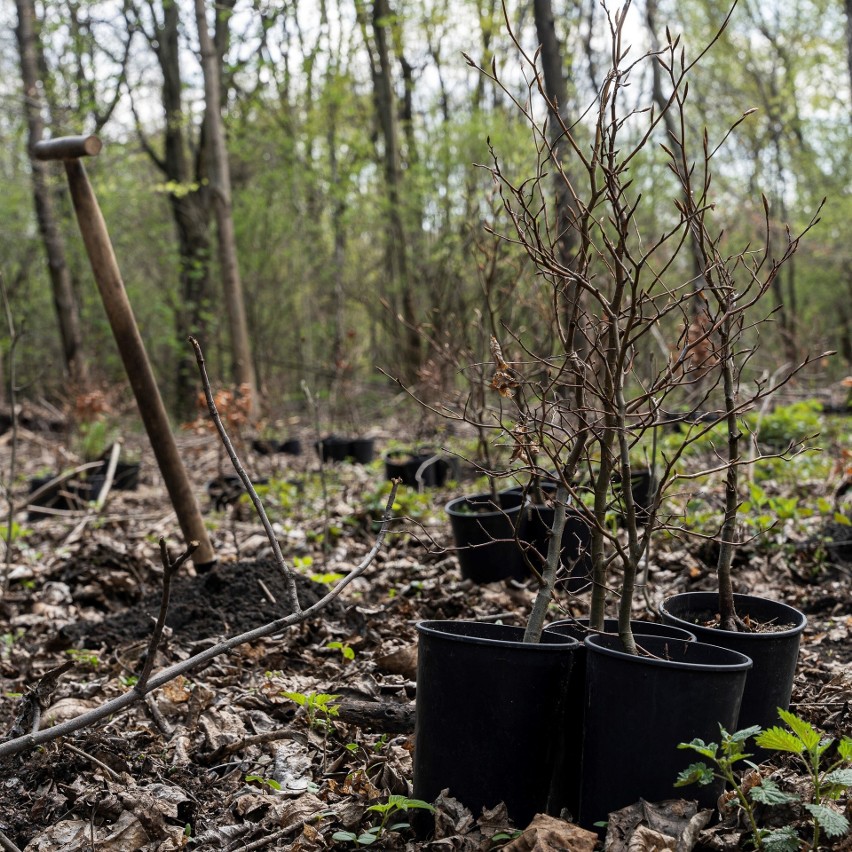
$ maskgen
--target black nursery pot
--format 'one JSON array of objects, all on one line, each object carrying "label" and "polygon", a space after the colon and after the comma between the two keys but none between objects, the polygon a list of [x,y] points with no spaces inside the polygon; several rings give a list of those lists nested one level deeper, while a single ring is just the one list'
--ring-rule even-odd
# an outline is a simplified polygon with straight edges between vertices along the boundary
[{"label": "black nursery pot", "polygon": [[[589,586],[592,570],[591,551],[591,529],[580,512],[568,506],[561,544],[561,564],[571,572],[564,584],[567,589],[575,593]],[[555,507],[529,502],[524,509],[525,514],[520,531],[520,538],[530,546],[526,550],[526,556],[541,574],[545,567],[551,532],[555,516]],[[524,496],[524,488],[519,487],[506,490],[503,494]],[[556,485],[545,484],[541,487],[547,494],[555,494]]]},{"label": "black nursery pot", "polygon": [[300,439],[291,438],[282,441],[278,447],[278,452],[288,455],[297,456],[301,455],[302,449]]},{"label": "black nursery pot", "polygon": [[373,461],[375,454],[375,439],[366,437],[350,439],[347,453],[348,457],[357,463],[366,465]]},{"label": "black nursery pot", "polygon": [[442,455],[439,451],[432,448],[419,448],[410,450],[395,450],[387,452],[384,456],[386,478],[390,480],[396,478],[401,478],[403,484],[413,488],[426,487],[440,487],[444,485],[448,477],[454,470],[453,461]]},{"label": "black nursery pot", "polygon": [[[682,797],[680,789],[674,787],[678,773],[694,761],[694,754],[676,747],[699,737],[705,741],[718,741],[720,723],[729,731],[736,722],[751,660],[741,653],[697,642],[687,642],[655,637],[642,637],[642,646],[655,656],[634,656],[623,651],[619,637],[601,634],[586,638],[586,705],[579,824],[592,830],[610,814],[642,799],[653,801]],[[697,798],[701,807],[714,807],[725,786],[722,780],[706,786],[689,789],[689,798]]]},{"label": "black nursery pot", "polygon": [[[651,469],[638,469],[631,471],[630,490],[636,511],[637,523],[646,524],[655,495],[654,478]],[[621,489],[621,476],[616,472],[613,476],[613,483],[616,491]]]},{"label": "black nursery pot", "polygon": [[[419,638],[414,759],[414,797],[433,802],[445,787],[477,816],[483,808],[505,802],[510,817],[517,826],[525,827],[536,813],[546,811],[555,756],[550,734],[559,728],[574,654],[578,647],[576,640],[551,634],[544,635],[540,644],[523,643],[523,629],[487,623],[456,621],[428,621],[417,624]],[[429,820],[421,818],[418,830],[426,834]]]},{"label": "black nursery pot", "polygon": [[[134,491],[138,489],[141,467],[141,462],[127,462],[119,461],[116,465],[113,476],[112,489],[122,491]],[[108,466],[108,462],[104,461],[99,468],[92,469],[88,474],[86,482],[88,500],[97,500],[105,484]]]},{"label": "black nursery pot", "polygon": [[[552,794],[554,812],[558,813],[566,808],[575,819],[579,815],[580,793],[582,783],[581,762],[582,756],[583,734],[585,727],[587,652],[584,644],[575,653],[574,662],[571,675],[572,687],[567,697],[564,724],[559,733],[558,752],[559,756]],[[670,640],[674,643],[686,641],[695,641],[695,636],[687,630],[663,624],[631,619],[631,628],[639,645],[644,646],[645,638],[650,636]],[[589,634],[589,618],[559,620],[548,626],[545,632],[575,639],[582,643]],[[604,621],[604,633],[617,635],[619,620],[607,617]]]},{"label": "black nursery pot", "polygon": [[741,729],[755,725],[767,728],[779,723],[777,708],[788,709],[791,696],[801,636],[807,623],[806,616],[800,611],[786,604],[754,596],[735,594],[734,599],[737,612],[741,618],[747,616],[753,622],[778,625],[787,625],[786,629],[774,632],[733,632],[703,625],[718,613],[718,594],[714,592],[690,592],[676,595],[664,600],[660,607],[660,613],[665,623],[685,628],[696,635],[699,641],[725,647],[749,656],[755,663],[748,677],[737,727]]},{"label": "black nursery pot", "polygon": [[500,496],[500,506],[495,506],[489,493],[454,499],[447,503],[445,509],[450,519],[451,527],[463,578],[478,583],[493,582],[509,578],[524,579],[528,573],[522,549],[515,537],[521,522],[522,496],[505,493]]},{"label": "black nursery pot", "polygon": [[347,458],[350,446],[350,439],[333,435],[329,435],[316,442],[317,451],[324,462],[342,462]]}]

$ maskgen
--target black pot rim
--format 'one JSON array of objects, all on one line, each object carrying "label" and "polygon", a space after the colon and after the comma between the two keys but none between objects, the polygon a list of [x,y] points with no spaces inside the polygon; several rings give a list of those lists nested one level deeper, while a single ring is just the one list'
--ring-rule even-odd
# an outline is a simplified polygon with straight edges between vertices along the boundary
[{"label": "black pot rim", "polygon": [[454,507],[463,503],[469,503],[477,501],[486,502],[491,502],[491,495],[487,493],[468,495],[454,498],[447,503],[444,508],[448,515],[459,517],[480,517],[485,518],[503,515],[511,515],[519,513],[523,507],[520,503],[516,506],[508,507],[504,508],[498,507],[491,511],[484,512],[480,511],[473,513],[459,511]]},{"label": "black pot rim", "polygon": [[[653,633],[643,633],[641,628],[645,624],[659,625],[661,627],[667,626],[679,630],[688,635],[681,638],[688,641],[697,641],[697,636],[687,628],[676,625],[666,625],[662,622],[648,622],[638,618],[631,618],[631,629],[635,636],[658,636]],[[588,624],[589,618],[583,617],[579,618],[563,618],[546,625],[545,629],[557,628],[565,626],[575,626],[588,631],[588,635],[599,635],[599,631],[592,631]],[[604,624],[614,622],[617,628],[618,618],[605,617]],[[611,631],[604,629],[603,634],[613,635]],[[692,638],[687,640],[687,636]]]},{"label": "black pot rim", "polygon": [[[564,651],[579,648],[580,644],[577,640],[570,637],[559,637],[564,641],[541,643],[523,643],[524,628],[507,625],[499,625],[492,622],[481,622],[470,620],[426,620],[415,623],[418,633],[457,641],[462,643],[497,647],[525,647],[539,649],[545,651]],[[519,640],[511,640],[469,635],[459,631],[472,627],[485,633],[495,627],[517,631]]]},{"label": "black pot rim", "polygon": [[612,657],[635,659],[636,664],[659,668],[664,667],[692,671],[717,671],[721,668],[728,672],[752,669],[753,663],[751,658],[736,651],[702,642],[690,642],[683,640],[673,640],[660,637],[643,636],[643,646],[654,652],[655,646],[659,652],[664,652],[665,646],[673,641],[683,641],[685,646],[702,651],[707,647],[717,653],[720,659],[718,663],[695,663],[679,660],[668,660],[657,657],[646,657],[629,654],[619,646],[609,647],[612,643],[621,642],[617,634],[596,634],[585,638],[584,643],[588,651]]},{"label": "black pot rim", "polygon": [[[807,617],[802,611],[788,604],[759,596],[734,593],[734,602],[738,611],[748,613],[749,603],[759,603],[761,607],[767,604],[778,608],[780,616],[792,622],[794,626],[784,630],[755,633],[738,632],[736,636],[750,642],[777,640],[802,633],[807,625]],[[661,615],[665,612],[665,616],[688,630],[698,631],[699,640],[701,633],[716,632],[719,628],[696,624],[666,609],[666,604],[671,601],[689,598],[698,601],[707,601],[707,605],[700,603],[686,611],[700,611],[708,609],[717,610],[718,592],[698,591],[694,592],[685,592],[670,596],[662,601],[659,607]]]}]

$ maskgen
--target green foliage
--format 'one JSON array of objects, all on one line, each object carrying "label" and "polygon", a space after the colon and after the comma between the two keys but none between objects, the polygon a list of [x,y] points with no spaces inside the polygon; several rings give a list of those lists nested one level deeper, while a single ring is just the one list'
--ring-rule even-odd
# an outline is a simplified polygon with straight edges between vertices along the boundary
[{"label": "green foliage", "polygon": [[94,461],[100,459],[115,439],[117,432],[116,427],[103,419],[97,419],[90,422],[79,423],[73,441],[75,452],[87,461]]},{"label": "green foliage", "polygon": [[95,669],[99,668],[101,662],[98,653],[94,651],[83,649],[69,649],[65,652],[76,664]]},{"label": "green foliage", "polygon": [[375,813],[381,815],[381,821],[358,833],[347,831],[337,831],[332,836],[333,840],[353,843],[357,846],[367,846],[372,845],[381,839],[386,832],[398,831],[410,828],[409,822],[398,822],[390,823],[391,818],[400,813],[415,809],[420,809],[434,812],[434,806],[422,800],[409,798],[401,795],[390,795],[387,802],[374,804],[366,809],[367,813]]},{"label": "green foliage", "polygon": [[755,849],[773,852],[796,852],[805,845],[791,825],[771,830],[758,826],[755,809],[756,804],[767,806],[787,805],[800,801],[798,796],[781,790],[771,778],[761,778],[759,784],[746,788],[737,778],[734,771],[736,764],[745,761],[748,766],[754,768],[754,764],[747,760],[746,741],[754,736],[757,745],[768,750],[784,752],[797,756],[811,780],[813,790],[812,801],[803,803],[802,807],[812,818],[812,840],[807,848],[818,849],[820,831],[833,838],[846,834],[850,827],[848,819],[842,814],[826,805],[826,801],[835,800],[852,786],[852,737],[843,737],[836,746],[837,757],[824,769],[820,762],[835,743],[807,722],[791,712],[779,708],[778,714],[787,727],[775,726],[763,732],[757,725],[729,735],[720,725],[721,742],[708,744],[699,739],[679,744],[678,748],[691,750],[708,760],[692,764],[679,774],[675,786],[680,787],[695,783],[707,785],[715,778],[722,778],[735,792],[737,805],[749,824]]},{"label": "green foliage", "polygon": [[303,709],[308,722],[309,727],[315,727],[327,730],[330,724],[330,719],[339,715],[339,711],[336,703],[340,695],[312,692],[307,694],[293,691],[281,691],[283,696],[293,701]]},{"label": "green foliage", "polygon": [[245,781],[250,784],[256,784],[262,786],[266,786],[273,790],[277,791],[281,791],[281,784],[274,779],[252,774],[245,776]]},{"label": "green foliage", "polygon": [[759,441],[781,450],[791,445],[798,445],[819,434],[822,428],[822,404],[816,400],[805,400],[784,406],[779,406],[761,418],[753,413],[746,417],[747,426],[755,432]]},{"label": "green foliage", "polygon": [[332,650],[339,650],[341,655],[345,661],[349,662],[355,659],[355,652],[353,648],[347,644],[339,641],[332,641],[327,643],[326,647]]},{"label": "green foliage", "polygon": [[10,527],[8,524],[3,526],[0,535],[5,543],[15,542],[30,535],[33,531],[29,528],[21,526],[18,522],[13,520]]}]

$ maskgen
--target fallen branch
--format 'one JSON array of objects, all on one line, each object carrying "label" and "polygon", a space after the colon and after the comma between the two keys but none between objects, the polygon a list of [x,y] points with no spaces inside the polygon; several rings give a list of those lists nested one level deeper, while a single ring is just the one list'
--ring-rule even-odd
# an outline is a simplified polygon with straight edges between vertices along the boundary
[{"label": "fallen branch", "polygon": [[223,641],[159,672],[151,678],[142,692],[134,688],[99,707],[47,729],[17,737],[0,743],[0,758],[15,754],[30,749],[88,727],[142,699],[146,695],[182,675],[186,675],[194,669],[239,646],[274,634],[310,619],[340,595],[346,587],[365,572],[375,559],[383,544],[389,524],[400,480],[395,480],[387,501],[378,534],[371,550],[352,571],[341,580],[321,599],[309,607]]}]

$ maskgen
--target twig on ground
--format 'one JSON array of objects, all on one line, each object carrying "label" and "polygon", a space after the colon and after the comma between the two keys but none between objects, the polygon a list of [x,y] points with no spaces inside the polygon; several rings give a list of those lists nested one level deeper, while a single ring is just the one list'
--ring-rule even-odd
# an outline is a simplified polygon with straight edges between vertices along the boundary
[{"label": "twig on ground", "polygon": [[[307,620],[319,612],[340,595],[347,586],[363,574],[374,561],[384,542],[389,524],[400,481],[393,481],[377,536],[372,548],[355,568],[332,588],[324,597],[308,608],[288,615],[255,629],[225,640],[161,671],[152,677],[146,684],[146,694],[203,664],[243,644],[278,633],[284,629]],[[110,716],[141,699],[136,687],[94,709],[45,730],[34,733],[20,735],[0,743],[0,758],[32,748],[82,729]]]},{"label": "twig on ground", "polygon": [[11,451],[8,480],[6,491],[8,510],[6,522],[5,556],[2,580],[0,584],[0,597],[5,596],[8,591],[11,566],[12,544],[12,536],[15,510],[13,506],[12,493],[12,485],[16,477],[18,438],[18,420],[16,394],[16,364],[15,353],[19,338],[15,327],[4,279],[0,275],[0,288],[11,342],[9,354],[8,378],[9,402],[11,414]]},{"label": "twig on ground", "polygon": [[[13,742],[23,737],[37,735],[40,724],[42,712],[49,706],[49,699],[58,685],[61,676],[75,665],[73,661],[67,661],[43,674],[36,684],[28,689],[19,701],[19,709],[15,720],[4,739],[9,742]],[[29,729],[29,734],[24,733]]]},{"label": "twig on ground", "polygon": [[161,603],[156,624],[148,646],[142,671],[134,688],[143,697],[146,693],[146,686],[152,670],[156,653],[163,631],[169,604],[171,580],[176,571],[187,561],[199,546],[199,541],[191,541],[184,553],[173,562],[169,556],[165,538],[161,537],[159,541],[160,553],[164,571]]},{"label": "twig on ground", "polygon": [[0,832],[0,848],[6,852],[22,852],[22,850],[10,840],[8,838],[1,830]]},{"label": "twig on ground", "polygon": [[86,752],[65,741],[62,746],[69,751],[87,760],[97,767],[101,769],[114,781],[120,781],[122,780],[120,775],[104,763]]},{"label": "twig on ground", "polygon": [[112,487],[117,466],[121,450],[121,442],[115,441],[112,446],[106,470],[103,484],[96,500],[95,507],[96,514],[100,512],[105,504]]},{"label": "twig on ground", "polygon": [[281,549],[261,501],[257,494],[249,477],[241,463],[219,415],[212,392],[201,347],[195,337],[189,337],[189,341],[194,349],[208,408],[217,430],[234,468],[249,495],[268,538],[276,561],[284,573],[289,607],[295,615],[301,611],[294,573],[284,559]]}]

